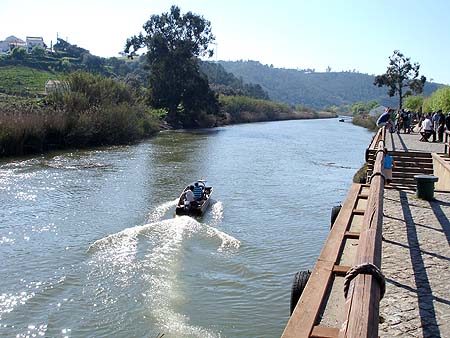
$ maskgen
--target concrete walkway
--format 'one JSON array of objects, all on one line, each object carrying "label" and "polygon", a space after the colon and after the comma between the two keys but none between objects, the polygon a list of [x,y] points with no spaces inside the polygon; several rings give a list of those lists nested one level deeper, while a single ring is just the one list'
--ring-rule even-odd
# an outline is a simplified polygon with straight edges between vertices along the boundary
[{"label": "concrete walkway", "polygon": [[[415,191],[407,190],[385,189],[384,200],[382,268],[387,284],[386,293],[380,304],[380,322],[379,337],[450,337],[450,193],[435,193],[435,200],[429,202],[416,198]],[[443,143],[418,142],[420,135],[416,134],[387,134],[387,143],[388,150],[411,151],[443,152]]]}]

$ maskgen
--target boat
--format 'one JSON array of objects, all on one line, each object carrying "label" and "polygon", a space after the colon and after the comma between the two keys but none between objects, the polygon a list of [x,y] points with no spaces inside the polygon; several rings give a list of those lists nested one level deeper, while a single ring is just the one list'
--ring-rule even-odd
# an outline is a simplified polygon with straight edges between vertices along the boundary
[{"label": "boat", "polygon": [[346,121],[342,118],[338,120],[340,121],[338,122],[344,122]]},{"label": "boat", "polygon": [[[176,208],[176,215],[187,215],[202,216],[206,211],[210,204],[210,199],[212,194],[213,188],[205,179],[201,179],[197,181],[190,184],[185,188],[181,194],[178,202]],[[193,186],[196,182],[202,187],[203,191],[203,196],[202,200],[199,200],[194,203],[190,203],[193,205],[187,205],[185,202],[185,195],[186,191],[190,189],[190,186]]]}]

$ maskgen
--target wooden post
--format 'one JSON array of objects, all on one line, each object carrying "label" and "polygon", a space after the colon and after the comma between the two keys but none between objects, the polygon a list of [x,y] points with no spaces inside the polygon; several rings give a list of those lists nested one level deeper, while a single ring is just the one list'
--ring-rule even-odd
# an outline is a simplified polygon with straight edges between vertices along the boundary
[{"label": "wooden post", "polygon": [[[374,276],[367,274],[360,274],[351,281],[345,307],[346,318],[339,333],[339,337],[364,338],[374,338],[378,337],[379,306],[380,296],[380,287]],[[383,169],[384,151],[384,139],[385,133],[378,144],[378,148],[372,177],[367,205],[363,220],[363,228],[360,235],[355,264],[371,263],[380,268],[381,264],[382,228],[384,182]]]}]

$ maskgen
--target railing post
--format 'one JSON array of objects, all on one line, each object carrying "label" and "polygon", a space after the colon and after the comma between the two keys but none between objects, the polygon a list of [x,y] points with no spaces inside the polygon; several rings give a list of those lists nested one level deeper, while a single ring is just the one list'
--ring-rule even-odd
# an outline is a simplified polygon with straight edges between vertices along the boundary
[{"label": "railing post", "polygon": [[445,132],[445,133],[444,152],[448,158],[449,156],[450,158],[450,153],[449,149],[450,151],[449,144],[449,135],[450,133],[447,129]]}]

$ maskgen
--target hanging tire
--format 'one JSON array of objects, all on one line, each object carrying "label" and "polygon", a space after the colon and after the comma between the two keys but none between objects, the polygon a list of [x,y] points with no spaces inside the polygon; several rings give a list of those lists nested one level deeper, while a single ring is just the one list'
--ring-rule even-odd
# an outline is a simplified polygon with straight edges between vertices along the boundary
[{"label": "hanging tire", "polygon": [[331,213],[331,220],[330,229],[332,228],[335,221],[342,207],[342,205],[338,205],[333,207]]},{"label": "hanging tire", "polygon": [[308,281],[311,274],[311,271],[307,270],[308,271],[300,271],[296,273],[293,281],[291,290],[290,309],[290,314],[291,316],[293,312]]},{"label": "hanging tire", "polygon": [[366,148],[365,153],[365,161],[366,163],[369,162],[370,151],[369,148]]}]

